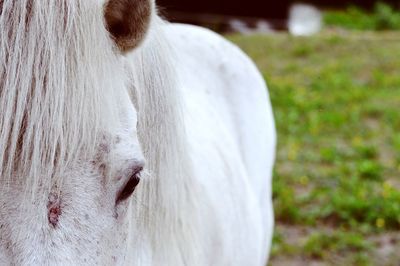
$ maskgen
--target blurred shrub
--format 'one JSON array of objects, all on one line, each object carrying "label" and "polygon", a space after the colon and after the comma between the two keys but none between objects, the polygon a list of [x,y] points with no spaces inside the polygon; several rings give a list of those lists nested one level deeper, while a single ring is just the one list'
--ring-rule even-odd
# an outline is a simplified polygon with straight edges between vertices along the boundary
[{"label": "blurred shrub", "polygon": [[330,26],[342,27],[343,28],[355,30],[400,30],[400,13],[391,6],[385,3],[378,2],[375,6],[372,12],[368,12],[358,7],[353,6],[348,8],[344,11],[329,11],[325,12],[324,17],[325,25]]}]

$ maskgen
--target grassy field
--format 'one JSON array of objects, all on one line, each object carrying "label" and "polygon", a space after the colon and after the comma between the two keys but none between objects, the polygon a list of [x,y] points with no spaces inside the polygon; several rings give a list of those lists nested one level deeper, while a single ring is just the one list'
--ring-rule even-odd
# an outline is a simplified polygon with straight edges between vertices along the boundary
[{"label": "grassy field", "polygon": [[343,30],[331,30],[312,37],[298,38],[283,34],[264,36],[228,36],[255,60],[268,83],[276,119],[279,140],[273,190],[277,226],[270,265],[399,265],[400,257],[400,81],[400,32],[351,32]]}]

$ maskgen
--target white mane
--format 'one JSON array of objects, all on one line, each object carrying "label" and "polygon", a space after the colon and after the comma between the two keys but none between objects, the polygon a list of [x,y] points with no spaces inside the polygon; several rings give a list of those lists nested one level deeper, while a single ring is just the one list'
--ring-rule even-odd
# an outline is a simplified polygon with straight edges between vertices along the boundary
[{"label": "white mane", "polygon": [[91,156],[102,128],[108,127],[113,104],[110,95],[115,94],[114,88],[122,87],[114,83],[122,72],[109,48],[111,44],[102,22],[102,6],[94,1],[43,1],[21,0],[19,1],[4,1],[0,23],[0,88],[0,146],[2,147],[0,155],[0,171],[2,179],[10,180],[12,176],[22,179],[28,189],[33,191],[39,185],[52,185],[58,182],[63,170],[78,159]]},{"label": "white mane", "polygon": [[[119,93],[130,87],[137,106],[139,119],[138,131],[150,175],[141,185],[132,212],[134,217],[132,225],[140,233],[142,238],[150,240],[152,261],[157,265],[194,265],[202,263],[197,231],[200,226],[194,211],[197,207],[193,199],[198,197],[192,186],[191,169],[186,150],[185,135],[182,124],[179,105],[180,101],[170,60],[171,50],[162,33],[160,18],[155,18],[147,41],[138,51],[134,51],[125,67],[110,48],[113,44],[104,26],[103,5],[94,0],[59,1],[5,0],[0,2],[1,18],[0,25],[0,175],[3,183],[16,179],[24,184],[28,192],[34,192],[40,185],[49,188],[62,182],[62,172],[81,158],[92,158],[102,131],[114,126]],[[140,246],[140,239],[132,239],[132,252],[136,253],[133,245]]]},{"label": "white mane", "polygon": [[202,257],[200,244],[197,237],[200,226],[196,211],[199,194],[195,189],[190,161],[186,149],[186,137],[182,119],[180,95],[178,91],[172,64],[173,52],[172,46],[163,35],[162,27],[164,22],[156,17],[147,41],[142,48],[129,59],[133,73],[134,85],[137,99],[139,123],[138,127],[140,140],[151,176],[143,185],[140,190],[138,212],[143,214],[140,226],[143,231],[151,232],[154,265],[201,265]]}]

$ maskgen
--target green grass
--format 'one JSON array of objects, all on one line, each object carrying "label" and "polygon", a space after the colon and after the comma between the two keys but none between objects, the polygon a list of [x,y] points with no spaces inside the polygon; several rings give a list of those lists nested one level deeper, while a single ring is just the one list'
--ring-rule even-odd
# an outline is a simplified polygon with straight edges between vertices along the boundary
[{"label": "green grass", "polygon": [[381,2],[378,2],[375,6],[372,12],[369,12],[354,6],[347,8],[347,10],[335,11],[329,11],[325,12],[324,17],[324,21],[327,26],[332,26],[355,30],[391,30],[400,29],[400,12],[396,10],[389,5]]},{"label": "green grass", "polygon": [[[232,40],[254,59],[268,83],[271,99],[274,109],[279,139],[273,189],[273,193],[277,227],[273,250],[272,265],[286,265],[277,263],[283,258],[298,258],[324,261],[328,265],[374,265],[379,257],[377,239],[400,229],[400,36],[400,32],[369,33],[355,32],[338,33],[324,32],[319,35],[307,38],[297,38],[284,34],[265,36],[229,36]],[[379,265],[394,265],[400,260],[396,257],[397,262]],[[343,259],[339,264],[336,257]]]}]

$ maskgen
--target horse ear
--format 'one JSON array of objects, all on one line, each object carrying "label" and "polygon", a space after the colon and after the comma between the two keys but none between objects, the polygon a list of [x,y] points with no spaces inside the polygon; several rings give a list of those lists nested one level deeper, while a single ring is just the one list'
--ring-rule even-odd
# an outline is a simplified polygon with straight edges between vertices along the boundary
[{"label": "horse ear", "polygon": [[153,9],[153,0],[110,0],[105,4],[104,13],[106,26],[117,46],[123,52],[127,52],[137,47],[144,39],[150,25]]}]

